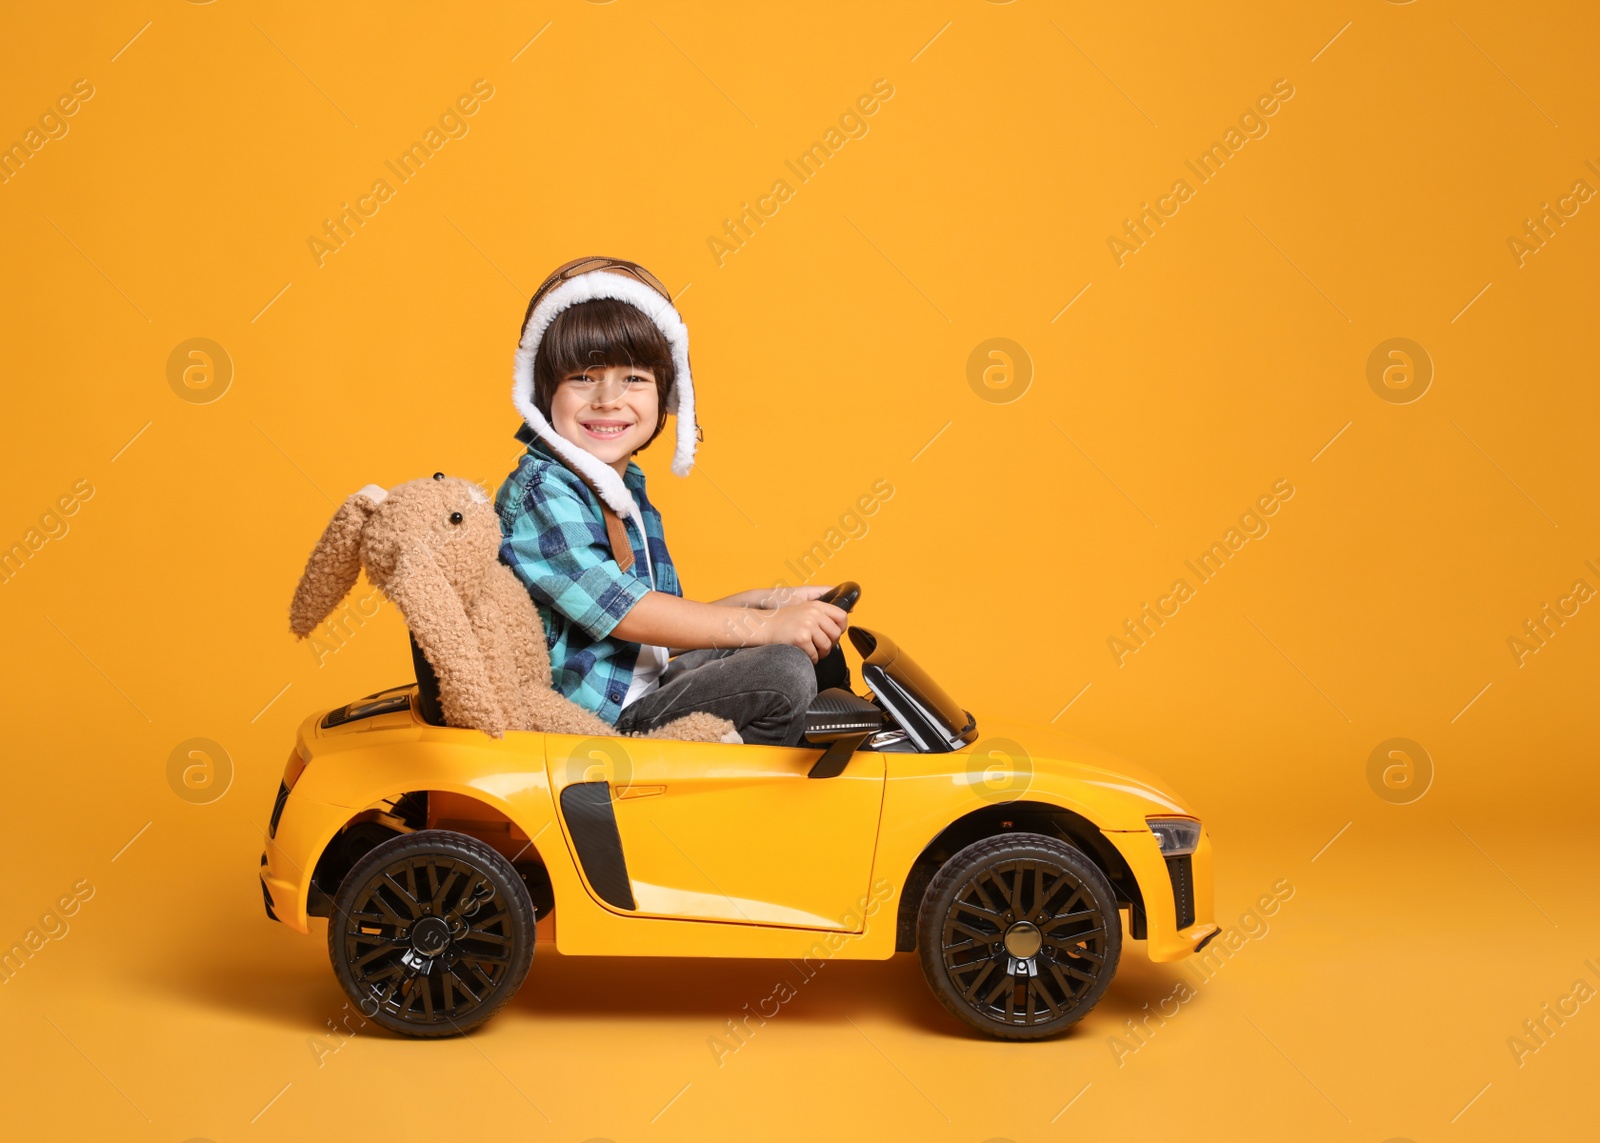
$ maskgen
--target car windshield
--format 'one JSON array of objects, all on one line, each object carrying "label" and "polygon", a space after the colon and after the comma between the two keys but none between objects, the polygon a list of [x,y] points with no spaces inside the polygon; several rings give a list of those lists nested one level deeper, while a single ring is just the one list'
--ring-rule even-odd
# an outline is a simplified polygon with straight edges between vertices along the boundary
[{"label": "car windshield", "polygon": [[863,657],[863,678],[876,695],[926,750],[945,751],[973,741],[977,736],[975,721],[923,668],[886,636],[858,627],[849,627],[849,632],[853,642]]}]

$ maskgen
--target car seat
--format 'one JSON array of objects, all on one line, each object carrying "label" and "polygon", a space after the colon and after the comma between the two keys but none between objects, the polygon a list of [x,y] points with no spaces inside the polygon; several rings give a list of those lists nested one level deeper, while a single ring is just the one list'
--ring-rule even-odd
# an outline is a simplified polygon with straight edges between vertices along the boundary
[{"label": "car seat", "polygon": [[413,663],[418,687],[418,712],[427,724],[443,727],[447,725],[443,712],[437,675],[413,636],[409,636]]}]

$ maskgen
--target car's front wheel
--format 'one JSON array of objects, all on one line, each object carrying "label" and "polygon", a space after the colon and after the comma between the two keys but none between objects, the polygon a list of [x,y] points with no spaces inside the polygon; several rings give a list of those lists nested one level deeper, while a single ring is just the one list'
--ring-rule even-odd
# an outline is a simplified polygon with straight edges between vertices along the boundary
[{"label": "car's front wheel", "polygon": [[1120,953],[1121,927],[1114,893],[1104,874],[1080,850],[1042,834],[1018,833],[983,839],[964,848],[947,860],[928,885],[919,910],[917,942],[924,973],[935,995],[955,1016],[987,1035],[1009,1040],[1034,1040],[1056,1035],[1084,1016],[1097,1003],[1115,973]]},{"label": "car's front wheel", "polygon": [[447,830],[422,830],[401,835],[372,848],[344,877],[334,898],[328,931],[329,956],[341,986],[365,1017],[397,1033],[418,1037],[449,1036],[464,1032],[490,1018],[516,993],[531,967],[535,941],[535,913],[523,881],[503,856],[479,840]]}]

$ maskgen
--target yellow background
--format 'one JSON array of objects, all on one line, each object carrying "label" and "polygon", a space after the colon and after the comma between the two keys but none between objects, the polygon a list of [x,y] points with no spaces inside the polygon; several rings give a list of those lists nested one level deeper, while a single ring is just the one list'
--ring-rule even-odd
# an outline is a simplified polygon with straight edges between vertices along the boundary
[{"label": "yellow background", "polygon": [[[1579,1136],[1600,1044],[1600,1005],[1584,1004],[1520,1063],[1507,1041],[1582,980],[1600,990],[1594,818],[1600,601],[1590,602],[1520,667],[1507,640],[1580,578],[1600,589],[1594,454],[1598,201],[1582,207],[1520,266],[1507,241],[1581,178],[1600,189],[1595,19],[1584,4],[1348,3],[1102,7],[1043,2],[717,6],[656,3],[321,6],[161,3],[6,7],[0,141],[19,139],[81,77],[96,93],[0,190],[6,273],[3,544],[20,541],[78,480],[95,490],[0,591],[7,771],[0,941],[17,941],[80,880],[94,895],[0,992],[10,1060],[0,1080],[7,1136],[224,1140],[503,1133],[548,1140],[927,1138],[1476,1139]],[[1152,765],[1197,805],[1216,841],[1218,919],[1228,925],[1285,878],[1295,895],[1212,981],[1129,948],[1107,999],[1066,1039],[1014,1046],[965,1037],[925,990],[914,957],[832,966],[720,1068],[706,1041],[779,978],[773,963],[565,961],[544,945],[520,998],[478,1036],[439,1044],[325,1036],[343,1004],[322,947],[265,920],[255,879],[262,827],[299,718],[410,677],[402,626],[388,605],[323,660],[287,634],[286,605],[304,559],[338,499],[441,469],[496,485],[514,462],[511,357],[527,296],[552,267],[595,252],[639,260],[669,284],[689,325],[705,441],[695,475],[672,478],[666,438],[642,456],[688,593],[701,599],[775,581],[882,478],[895,492],[815,578],[863,583],[859,621],[891,633],[976,714],[1050,724]],[[1106,642],[1280,478],[1295,497],[1121,667]],[[1281,78],[1295,89],[1268,124],[1120,267],[1107,242]],[[495,94],[320,268],[307,243],[480,78]],[[881,78],[895,94],[720,267],[708,242]],[[1367,382],[1368,355],[1395,336],[1425,347],[1435,378],[1414,403],[1382,401]],[[195,736],[221,743],[235,772],[220,800],[185,802],[167,781],[172,748]],[[201,336],[224,347],[235,375],[220,400],[185,402],[166,379],[173,348]],[[1421,799],[1397,805],[1368,783],[1368,754],[1395,736],[1422,744],[1434,775]],[[1001,336],[1024,347],[1033,380],[1016,400],[984,400],[968,378],[973,348]],[[1183,980],[1195,997],[1132,1054],[1110,1040]]]}]

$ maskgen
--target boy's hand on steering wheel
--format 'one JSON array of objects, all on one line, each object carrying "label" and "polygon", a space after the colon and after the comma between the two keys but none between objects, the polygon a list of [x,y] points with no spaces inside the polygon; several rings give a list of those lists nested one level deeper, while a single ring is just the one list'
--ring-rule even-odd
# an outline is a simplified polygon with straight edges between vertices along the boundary
[{"label": "boy's hand on steering wheel", "polygon": [[844,632],[847,622],[847,613],[836,606],[811,599],[778,608],[763,615],[765,620],[755,629],[753,642],[770,645],[789,644],[799,647],[814,663],[828,653]]},{"label": "boy's hand on steering wheel", "polygon": [[756,606],[766,609],[774,609],[815,600],[832,590],[832,586],[822,585],[803,585],[795,587],[776,587],[765,593]]}]

